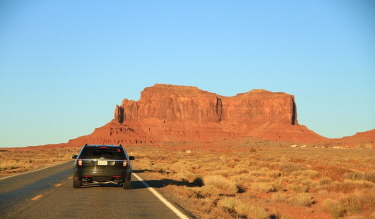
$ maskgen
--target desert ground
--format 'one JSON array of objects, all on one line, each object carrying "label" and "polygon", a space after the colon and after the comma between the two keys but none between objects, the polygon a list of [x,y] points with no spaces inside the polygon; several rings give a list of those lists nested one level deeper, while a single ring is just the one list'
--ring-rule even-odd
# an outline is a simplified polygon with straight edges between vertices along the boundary
[{"label": "desert ground", "polygon": [[[134,155],[133,169],[147,174],[148,182],[157,182],[156,188],[166,197],[190,212],[191,216],[197,218],[250,218],[254,219],[277,218],[281,219],[318,218],[349,218],[354,219],[375,218],[375,148],[361,145],[349,148],[337,148],[319,144],[297,145],[285,142],[258,140],[244,138],[235,140],[212,143],[168,143],[129,145],[125,146],[129,154]],[[1,148],[0,153],[0,177],[40,168],[50,165],[71,160],[71,155],[79,153],[81,146],[64,147],[56,146],[48,147],[39,146],[20,148]]]}]

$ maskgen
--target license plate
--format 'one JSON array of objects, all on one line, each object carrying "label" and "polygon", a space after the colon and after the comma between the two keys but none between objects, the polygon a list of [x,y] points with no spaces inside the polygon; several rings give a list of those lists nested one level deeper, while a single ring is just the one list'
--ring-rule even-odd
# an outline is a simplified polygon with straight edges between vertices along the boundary
[{"label": "license plate", "polygon": [[107,161],[105,160],[98,160],[98,165],[107,165]]}]

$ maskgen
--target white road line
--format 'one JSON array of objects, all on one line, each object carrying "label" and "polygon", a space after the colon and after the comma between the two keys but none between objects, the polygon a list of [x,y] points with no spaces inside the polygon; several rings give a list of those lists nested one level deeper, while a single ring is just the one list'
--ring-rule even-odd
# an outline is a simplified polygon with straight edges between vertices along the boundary
[{"label": "white road line", "polygon": [[1,178],[0,179],[1,180],[17,176],[30,173],[35,172],[49,168],[64,164],[70,162],[71,160],[67,161],[66,161],[59,163],[49,166],[43,167],[43,168],[30,171],[28,171],[21,173],[13,175],[8,176]]},{"label": "white road line", "polygon": [[169,202],[161,195],[154,189],[149,186],[143,179],[136,174],[134,173],[132,173],[141,183],[145,185],[145,187],[149,189],[154,195],[170,209],[180,218],[183,219],[190,219],[186,216],[174,206]]}]

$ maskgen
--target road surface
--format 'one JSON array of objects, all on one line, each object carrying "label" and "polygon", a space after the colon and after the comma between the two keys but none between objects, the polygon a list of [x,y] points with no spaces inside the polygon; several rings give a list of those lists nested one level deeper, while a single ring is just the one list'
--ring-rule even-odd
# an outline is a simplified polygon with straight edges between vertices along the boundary
[{"label": "road surface", "polygon": [[[26,218],[52,218],[56,219],[61,218],[78,218],[82,219],[87,218],[93,219],[98,218],[129,218],[133,219],[142,218],[161,218],[165,219],[172,218],[189,218],[175,208],[169,203],[162,202],[155,192],[154,188],[148,188],[147,182],[141,181],[133,174],[132,179],[132,189],[128,190],[123,189],[120,185],[111,184],[86,186],[75,190],[72,185],[72,173],[73,161],[44,169],[7,178],[0,179],[0,218],[15,218],[19,219]],[[172,209],[167,206],[172,206]]]}]

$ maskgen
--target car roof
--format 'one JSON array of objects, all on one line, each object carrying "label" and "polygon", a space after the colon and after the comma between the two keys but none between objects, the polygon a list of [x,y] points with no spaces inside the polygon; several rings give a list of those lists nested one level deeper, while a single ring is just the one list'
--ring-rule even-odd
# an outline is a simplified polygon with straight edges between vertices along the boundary
[{"label": "car roof", "polygon": [[85,147],[114,147],[112,148],[118,147],[116,148],[121,147],[123,146],[119,145],[87,145],[86,143]]}]

